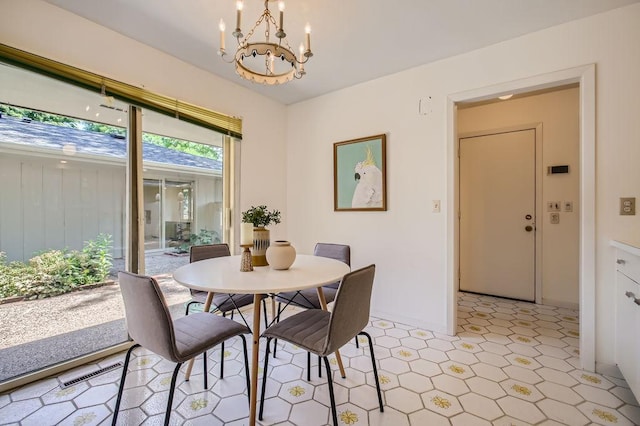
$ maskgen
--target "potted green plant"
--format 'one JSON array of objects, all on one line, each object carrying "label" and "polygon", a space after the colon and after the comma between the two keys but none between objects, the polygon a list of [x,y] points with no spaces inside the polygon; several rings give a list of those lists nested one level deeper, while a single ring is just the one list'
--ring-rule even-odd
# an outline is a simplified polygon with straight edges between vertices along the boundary
[{"label": "potted green plant", "polygon": [[280,215],[282,214],[277,210],[273,210],[269,211],[266,205],[261,205],[256,207],[254,206],[247,210],[242,213],[242,222],[247,223],[252,223],[256,227],[265,227],[271,224],[279,224],[281,220]]},{"label": "potted green plant", "polygon": [[271,224],[279,224],[281,220],[280,217],[280,211],[276,210],[268,210],[266,205],[254,206],[242,213],[242,222],[247,223],[252,223],[254,227],[253,234],[253,241],[252,260],[253,266],[267,266],[266,251],[270,244],[270,231],[264,228]]}]

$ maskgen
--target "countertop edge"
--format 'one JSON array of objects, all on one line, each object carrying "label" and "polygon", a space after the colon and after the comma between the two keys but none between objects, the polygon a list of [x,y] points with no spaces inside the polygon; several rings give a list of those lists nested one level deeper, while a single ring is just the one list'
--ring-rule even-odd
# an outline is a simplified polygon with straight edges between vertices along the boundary
[{"label": "countertop edge", "polygon": [[610,245],[622,250],[626,251],[636,256],[640,256],[640,247],[639,245],[621,241],[617,240],[611,240]]}]

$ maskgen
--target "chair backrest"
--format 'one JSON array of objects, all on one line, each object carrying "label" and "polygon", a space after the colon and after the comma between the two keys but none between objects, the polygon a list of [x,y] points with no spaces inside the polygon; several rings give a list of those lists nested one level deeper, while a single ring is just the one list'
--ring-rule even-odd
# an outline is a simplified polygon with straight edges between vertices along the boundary
[{"label": "chair backrest", "polygon": [[172,319],[165,299],[155,278],[119,271],[118,276],[120,288],[125,308],[125,315],[128,332],[134,341],[143,347],[169,360],[177,362],[175,344],[175,336]]},{"label": "chair backrest", "polygon": [[[350,266],[350,246],[348,245],[328,243],[317,243],[314,249],[314,255],[323,257],[330,258],[341,261],[346,264]],[[326,285],[323,287],[338,288],[340,281]]]},{"label": "chair backrest", "polygon": [[230,250],[228,244],[224,243],[218,244],[211,244],[205,245],[191,246],[190,251],[190,262],[194,262],[197,261],[211,258],[215,258],[225,256],[230,256]]},{"label": "chair backrest", "polygon": [[350,266],[350,246],[348,245],[337,244],[327,243],[317,243],[314,249],[314,255],[338,260]]},{"label": "chair backrest", "polygon": [[371,296],[375,273],[375,265],[368,266],[349,273],[343,277],[335,297],[334,304],[330,319],[324,353],[331,353],[343,346],[366,327],[369,321]]}]

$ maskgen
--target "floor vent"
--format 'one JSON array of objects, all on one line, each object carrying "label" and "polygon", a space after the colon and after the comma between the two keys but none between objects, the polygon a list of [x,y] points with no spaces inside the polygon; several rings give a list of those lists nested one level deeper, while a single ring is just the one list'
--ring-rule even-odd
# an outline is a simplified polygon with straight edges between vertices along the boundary
[{"label": "floor vent", "polygon": [[71,380],[63,383],[59,386],[63,389],[74,385],[78,383],[92,378],[97,376],[119,368],[124,364],[120,362],[113,364],[86,374],[77,378]]}]

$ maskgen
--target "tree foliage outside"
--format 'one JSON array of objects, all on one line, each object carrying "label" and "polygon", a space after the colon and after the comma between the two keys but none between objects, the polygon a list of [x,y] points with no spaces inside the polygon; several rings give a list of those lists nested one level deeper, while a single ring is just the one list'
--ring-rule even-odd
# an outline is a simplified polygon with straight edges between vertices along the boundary
[{"label": "tree foliage outside", "polygon": [[[113,126],[101,123],[77,119],[65,116],[22,108],[0,103],[0,113],[20,119],[27,119],[38,122],[89,131],[124,136],[127,130],[123,127]],[[160,146],[177,151],[182,152],[215,160],[221,160],[222,156],[220,147],[213,146],[189,141],[145,132],[143,135],[143,142]]]},{"label": "tree foliage outside", "polygon": [[182,152],[211,159],[217,160],[221,160],[221,148],[212,146],[169,137],[148,133],[143,133],[143,140],[145,143],[149,143]]}]

